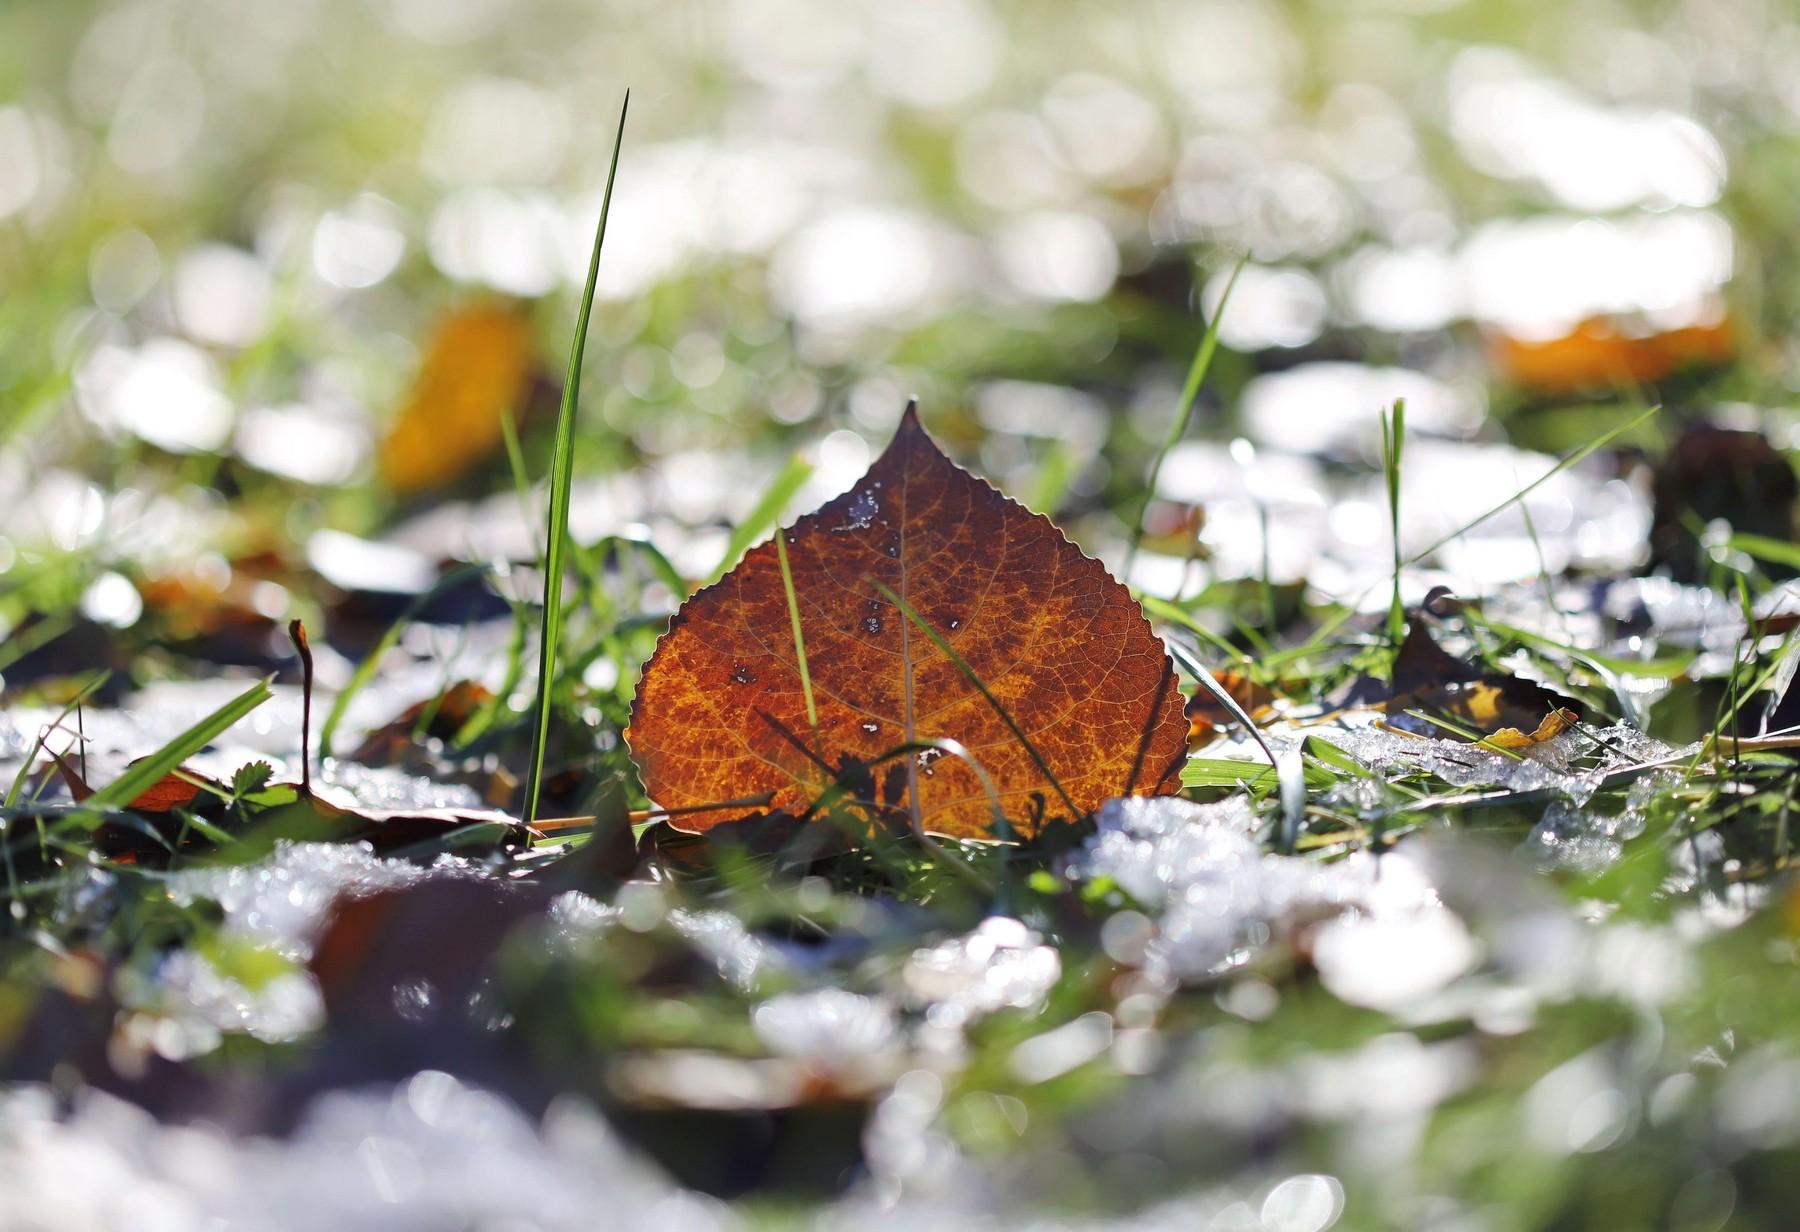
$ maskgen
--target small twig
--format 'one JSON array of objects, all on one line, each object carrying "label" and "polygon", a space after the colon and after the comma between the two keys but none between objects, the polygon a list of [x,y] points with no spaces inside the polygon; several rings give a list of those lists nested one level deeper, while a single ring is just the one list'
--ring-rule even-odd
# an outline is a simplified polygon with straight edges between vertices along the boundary
[{"label": "small twig", "polygon": [[301,752],[301,789],[304,794],[311,795],[310,778],[310,720],[314,679],[314,662],[303,621],[296,618],[290,622],[288,631],[301,661],[303,681],[303,714]]}]

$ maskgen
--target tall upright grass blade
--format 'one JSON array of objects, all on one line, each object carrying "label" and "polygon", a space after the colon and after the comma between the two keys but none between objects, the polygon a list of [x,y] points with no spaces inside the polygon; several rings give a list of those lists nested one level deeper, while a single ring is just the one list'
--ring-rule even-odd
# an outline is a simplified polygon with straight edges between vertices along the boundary
[{"label": "tall upright grass blade", "polygon": [[269,681],[262,680],[175,737],[155,752],[133,764],[118,779],[98,790],[83,803],[85,807],[96,810],[126,808],[141,794],[271,697]]},{"label": "tall upright grass blade", "polygon": [[1661,406],[1653,406],[1623,424],[1612,429],[1568,454],[1544,474],[1472,520],[1405,560],[1404,564],[1416,564],[1520,500],[1541,485],[1612,441],[1644,423],[1660,411]]},{"label": "tall upright grass blade", "polygon": [[562,589],[573,468],[574,424],[583,356],[596,286],[598,270],[631,95],[627,89],[621,108],[615,141],[563,389],[554,444],[548,499],[548,528],[544,551],[544,592],[534,730],[524,818],[527,826],[536,818],[547,745],[553,677],[562,620]]},{"label": "tall upright grass blade", "polygon": [[1233,269],[1217,307],[1192,358],[1180,396],[1180,409],[1163,444],[1152,462],[1144,493],[1137,509],[1121,576],[1128,581],[1144,535],[1144,521],[1155,493],[1160,472],[1168,454],[1187,432],[1199,392],[1217,347],[1220,327],[1233,290],[1249,258],[1246,253]]},{"label": "tall upright grass blade", "polygon": [[1388,630],[1391,640],[1397,645],[1404,636],[1406,622],[1401,593],[1401,576],[1404,565],[1401,544],[1401,469],[1405,435],[1405,399],[1397,399],[1391,412],[1384,412],[1382,418],[1382,460],[1390,515],[1393,561],[1393,587],[1388,620]]}]

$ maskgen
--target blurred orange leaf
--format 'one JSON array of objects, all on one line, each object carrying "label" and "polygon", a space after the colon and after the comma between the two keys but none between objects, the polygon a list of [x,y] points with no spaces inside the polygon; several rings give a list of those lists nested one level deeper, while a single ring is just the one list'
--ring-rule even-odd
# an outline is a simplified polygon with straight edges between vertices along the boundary
[{"label": "blurred orange leaf", "polygon": [[[930,832],[974,838],[989,834],[992,805],[980,777],[959,758],[931,748],[884,761],[899,745],[945,739],[960,742],[986,771],[1008,818],[1028,835],[1069,801],[1083,813],[1120,794],[1174,792],[1187,738],[1181,695],[1161,644],[1128,592],[1054,527],[950,462],[909,410],[889,447],[855,488],[783,531],[818,721],[810,723],[777,545],[764,542],[719,583],[695,594],[677,614],[640,679],[627,738],[651,798],[669,809],[771,792],[773,811],[803,812],[833,780],[847,787],[859,803],[888,818],[916,815]],[[884,586],[950,646],[993,695],[991,702],[945,651],[881,591]],[[681,816],[674,824],[701,831],[733,816],[719,811]],[[993,702],[1005,708],[1031,746],[1012,730]]]},{"label": "blurred orange leaf", "polygon": [[378,459],[382,479],[395,491],[406,494],[437,488],[456,480],[499,448],[503,440],[501,416],[519,414],[528,386],[533,356],[531,336],[522,315],[507,306],[492,304],[452,310],[437,321],[409,396],[379,448]]},{"label": "blurred orange leaf", "polygon": [[1629,382],[1656,381],[1687,365],[1728,363],[1735,353],[1735,340],[1730,320],[1635,335],[1608,318],[1590,318],[1560,337],[1543,340],[1528,340],[1502,333],[1492,338],[1492,351],[1498,368],[1513,382],[1551,392],[1608,388]]}]

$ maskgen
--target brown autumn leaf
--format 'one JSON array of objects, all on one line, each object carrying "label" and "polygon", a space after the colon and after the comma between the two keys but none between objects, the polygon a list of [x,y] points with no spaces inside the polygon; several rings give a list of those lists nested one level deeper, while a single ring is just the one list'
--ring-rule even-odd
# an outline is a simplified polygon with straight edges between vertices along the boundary
[{"label": "brown autumn leaf", "polygon": [[[890,446],[854,488],[783,531],[817,711],[816,730],[809,721],[776,542],[760,544],[723,580],[688,599],[641,676],[626,737],[652,800],[666,809],[690,807],[770,792],[770,811],[803,813],[833,781],[888,818],[913,815],[925,831],[966,838],[989,835],[993,810],[979,777],[960,758],[932,749],[882,761],[902,744],[943,739],[959,741],[990,775],[1007,817],[1026,835],[1068,809],[1056,784],[1082,814],[1115,795],[1174,792],[1187,736],[1181,696],[1163,648],[1128,591],[1055,528],[948,460],[908,410]],[[1020,727],[1057,781],[1051,782],[1025,744],[955,663],[880,590],[885,585],[954,648]],[[675,824],[701,831],[741,811],[684,814]]]}]

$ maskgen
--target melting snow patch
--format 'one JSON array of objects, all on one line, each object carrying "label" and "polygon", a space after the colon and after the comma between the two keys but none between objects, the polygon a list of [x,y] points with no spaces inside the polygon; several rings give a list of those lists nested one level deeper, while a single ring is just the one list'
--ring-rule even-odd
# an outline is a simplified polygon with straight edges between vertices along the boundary
[{"label": "melting snow patch", "polygon": [[349,1232],[410,1228],[531,1227],[547,1231],[605,1226],[658,1228],[660,1232],[700,1232],[734,1225],[722,1207],[676,1188],[650,1166],[631,1156],[593,1112],[573,1103],[554,1106],[540,1127],[503,1099],[440,1072],[425,1071],[392,1088],[331,1095],[318,1101],[288,1140],[233,1136],[212,1128],[164,1126],[132,1106],[98,1094],[85,1095],[69,1117],[59,1120],[46,1088],[26,1087],[0,1097],[0,1206],[9,1228],[231,1228],[262,1232],[323,1228]]},{"label": "melting snow patch", "polygon": [[1380,858],[1361,852],[1333,862],[1267,854],[1252,835],[1249,806],[1241,797],[1209,806],[1163,797],[1116,800],[1104,805],[1098,816],[1099,831],[1077,866],[1085,876],[1107,876],[1160,915],[1143,961],[1148,973],[1190,981],[1208,980],[1250,960],[1268,946],[1306,936],[1324,984],[1343,1001],[1385,1009],[1400,1010],[1439,990],[1474,964],[1479,948],[1459,919],[1443,906],[1422,868],[1401,851]]}]

